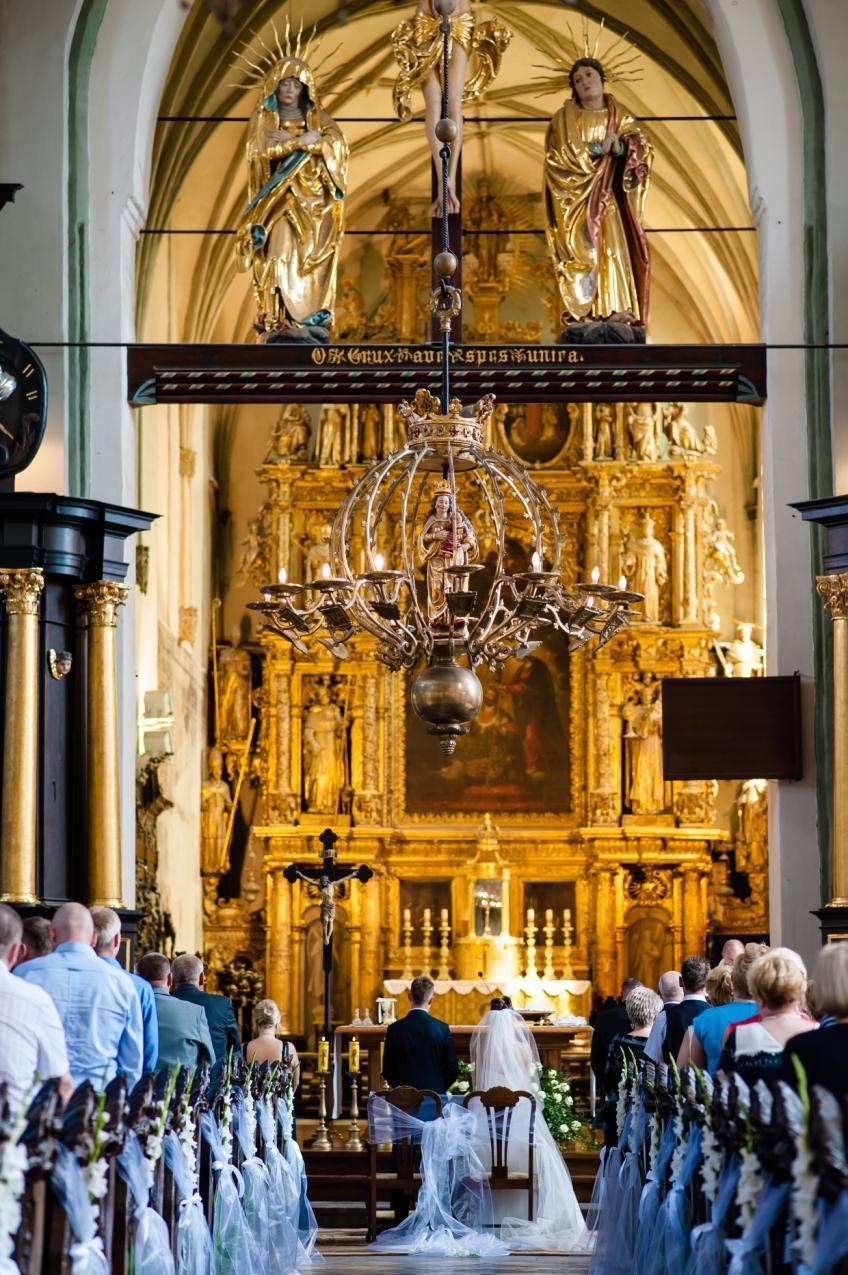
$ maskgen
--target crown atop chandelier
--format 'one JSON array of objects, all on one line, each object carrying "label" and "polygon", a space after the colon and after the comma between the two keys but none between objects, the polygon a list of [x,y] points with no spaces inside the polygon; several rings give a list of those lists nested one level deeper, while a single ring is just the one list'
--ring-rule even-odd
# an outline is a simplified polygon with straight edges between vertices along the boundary
[{"label": "crown atop chandelier", "polygon": [[[377,657],[392,670],[418,670],[410,688],[412,707],[449,756],[483,705],[483,688],[474,671],[482,663],[494,672],[513,659],[527,658],[548,637],[559,633],[572,651],[593,642],[602,646],[639,613],[632,609],[642,596],[599,582],[597,567],[588,583],[565,582],[562,567],[563,538],[556,511],[544,487],[536,483],[522,465],[485,443],[495,399],[489,394],[468,410],[450,394],[450,323],[461,307],[461,294],[447,282],[459,266],[448,246],[447,186],[450,143],[457,133],[443,96],[443,119],[435,126],[442,148],[442,249],[433,262],[439,281],[429,302],[440,329],[442,397],[421,389],[398,409],[407,429],[407,442],[384,459],[374,462],[356,481],[335,515],[328,559],[320,578],[306,585],[281,579],[262,587],[262,600],[248,604],[302,655],[316,642],[337,659],[347,659],[350,640],[363,637],[374,641]],[[437,0],[447,60],[453,0]]]}]

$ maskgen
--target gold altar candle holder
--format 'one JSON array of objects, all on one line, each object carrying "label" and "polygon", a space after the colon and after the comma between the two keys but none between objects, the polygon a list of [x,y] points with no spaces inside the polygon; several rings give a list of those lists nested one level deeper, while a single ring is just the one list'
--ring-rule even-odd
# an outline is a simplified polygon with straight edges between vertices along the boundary
[{"label": "gold altar candle holder", "polygon": [[432,937],[433,929],[431,921],[431,913],[429,908],[425,908],[423,913],[422,930],[422,972],[430,977],[432,966]]},{"label": "gold altar candle holder", "polygon": [[401,978],[405,980],[410,980],[414,977],[412,947],[412,929],[411,910],[407,905],[403,911],[402,937],[403,941],[402,951],[403,959]]},{"label": "gold altar candle holder", "polygon": [[536,937],[538,930],[535,921],[535,912],[534,908],[528,908],[526,914],[525,936],[526,956],[526,977],[531,978],[538,978],[538,973],[536,963]]},{"label": "gold altar candle holder", "polygon": [[828,907],[839,908],[848,906],[848,573],[817,577],[817,590],[831,614],[833,622],[833,785],[833,815],[831,897]]},{"label": "gold altar candle holder", "polygon": [[319,1151],[329,1151],[333,1149],[333,1143],[327,1120],[327,1085],[330,1074],[329,1057],[329,1042],[323,1037],[319,1040],[318,1051],[319,1097],[319,1121],[315,1132],[308,1144],[312,1149]]},{"label": "gold altar candle holder", "polygon": [[4,902],[26,904],[37,902],[37,852],[36,845],[38,776],[38,606],[44,582],[41,570],[23,568],[0,571],[0,592],[8,616],[3,770],[2,781],[2,824],[0,830],[0,898]]},{"label": "gold altar candle holder", "polygon": [[120,819],[119,756],[116,633],[119,607],[125,603],[130,587],[111,580],[100,580],[75,589],[75,595],[88,619],[88,686],[87,727],[89,783],[87,819],[88,829],[89,895],[92,905],[123,907]]},{"label": "gold altar candle holder", "polygon": [[449,937],[451,928],[449,923],[447,908],[442,908],[439,931],[440,937],[439,964],[437,974],[437,979],[446,981],[450,979],[450,970],[449,966],[450,958]]},{"label": "gold altar candle holder", "polygon": [[360,1078],[360,1048],[358,1040],[353,1036],[350,1043],[348,1061],[352,1088],[351,1093],[350,1122],[346,1141],[344,1145],[346,1150],[354,1152],[360,1152],[364,1149],[361,1137],[361,1127],[359,1121],[359,1100],[358,1089]]},{"label": "gold altar candle holder", "polygon": [[543,971],[543,979],[552,981],[555,977],[554,963],[554,942],[555,930],[553,909],[547,908],[545,915],[545,925],[543,929],[545,937],[545,961]]},{"label": "gold altar candle holder", "polygon": [[571,909],[564,909],[563,938],[563,972],[562,976],[564,980],[573,979],[572,956],[573,934],[574,932],[571,917]]}]

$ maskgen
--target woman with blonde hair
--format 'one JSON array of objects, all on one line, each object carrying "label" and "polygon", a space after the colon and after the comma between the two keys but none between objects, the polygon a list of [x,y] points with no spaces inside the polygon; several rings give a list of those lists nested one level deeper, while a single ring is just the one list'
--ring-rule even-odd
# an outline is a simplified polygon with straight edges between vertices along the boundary
[{"label": "woman with blonde hair", "polygon": [[253,1014],[254,1029],[256,1036],[246,1045],[245,1056],[248,1063],[253,1061],[258,1065],[267,1062],[272,1063],[282,1063],[291,1070],[293,1092],[298,1088],[300,1077],[300,1065],[297,1053],[292,1042],[280,1040],[277,1032],[281,1019],[279,1008],[273,1000],[265,999],[256,1004]]},{"label": "woman with blonde hair", "polygon": [[735,1071],[751,1086],[759,1079],[769,1080],[777,1078],[782,1067],[784,1046],[792,1037],[817,1029],[817,1024],[802,1013],[807,982],[805,966],[797,954],[787,949],[772,949],[754,961],[748,973],[748,985],[759,1012],[759,1021],[739,1023],[729,1029],[725,1041],[719,1068],[724,1073]]},{"label": "woman with blonde hair", "polygon": [[809,1087],[817,1083],[841,1098],[848,1095],[848,941],[827,944],[818,955],[813,980],[816,1013],[835,1021],[815,1032],[810,1032],[791,1038],[784,1052],[780,1077],[796,1088],[798,1081],[795,1060],[803,1067]]}]

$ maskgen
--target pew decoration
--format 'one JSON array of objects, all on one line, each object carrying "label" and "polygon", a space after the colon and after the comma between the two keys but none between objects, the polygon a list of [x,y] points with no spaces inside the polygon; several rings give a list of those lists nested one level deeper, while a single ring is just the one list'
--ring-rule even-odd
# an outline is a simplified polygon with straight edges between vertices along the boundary
[{"label": "pew decoration", "polygon": [[618,1099],[622,1107],[618,1145],[604,1150],[588,1218],[596,1233],[591,1275],[757,1275],[790,1270],[801,1275],[843,1275],[848,1268],[848,1116],[832,1093],[815,1085],[808,1091],[801,1072],[797,1092],[781,1080],[770,1087],[760,1080],[752,1089],[736,1074],[714,1081],[693,1067],[680,1072],[646,1061],[638,1075],[628,1066]]},{"label": "pew decoration", "polygon": [[143,1077],[129,1094],[123,1077],[116,1077],[100,1096],[87,1081],[77,1088],[63,1111],[54,1080],[13,1109],[0,1085],[0,1270],[3,1275],[159,1275],[217,1275],[236,1270],[261,1270],[273,1275],[291,1275],[313,1252],[317,1225],[308,1202],[302,1156],[292,1136],[290,1071],[278,1065],[249,1066],[231,1057],[209,1068],[167,1070]]}]

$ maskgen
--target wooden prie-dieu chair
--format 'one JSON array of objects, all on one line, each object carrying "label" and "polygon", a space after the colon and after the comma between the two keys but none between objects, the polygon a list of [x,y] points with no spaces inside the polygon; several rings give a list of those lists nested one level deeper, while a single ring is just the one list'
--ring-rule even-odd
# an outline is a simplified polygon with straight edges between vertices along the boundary
[{"label": "wooden prie-dieu chair", "polygon": [[[389,1155],[390,1164],[383,1172],[379,1171],[378,1159],[382,1147],[369,1141],[369,1179],[368,1240],[373,1241],[377,1236],[378,1189],[382,1185],[391,1199],[396,1224],[402,1221],[416,1201],[421,1181],[420,1170],[420,1142],[411,1136],[392,1139]],[[439,1119],[442,1114],[442,1099],[432,1090],[420,1090],[410,1086],[402,1086],[372,1093],[369,1098],[369,1104],[379,1099],[414,1119]]]},{"label": "wooden prie-dieu chair", "polygon": [[[466,1110],[475,1099],[480,1102],[489,1138],[491,1158],[489,1181],[492,1191],[504,1190],[519,1191],[526,1190],[528,1195],[527,1214],[529,1222],[534,1220],[534,1202],[535,1180],[534,1149],[537,1100],[529,1091],[516,1091],[503,1087],[494,1087],[484,1091],[474,1090],[465,1096],[463,1103]],[[510,1138],[517,1109],[521,1100],[527,1100],[529,1107],[527,1130],[527,1166],[516,1170],[510,1168]]]}]

